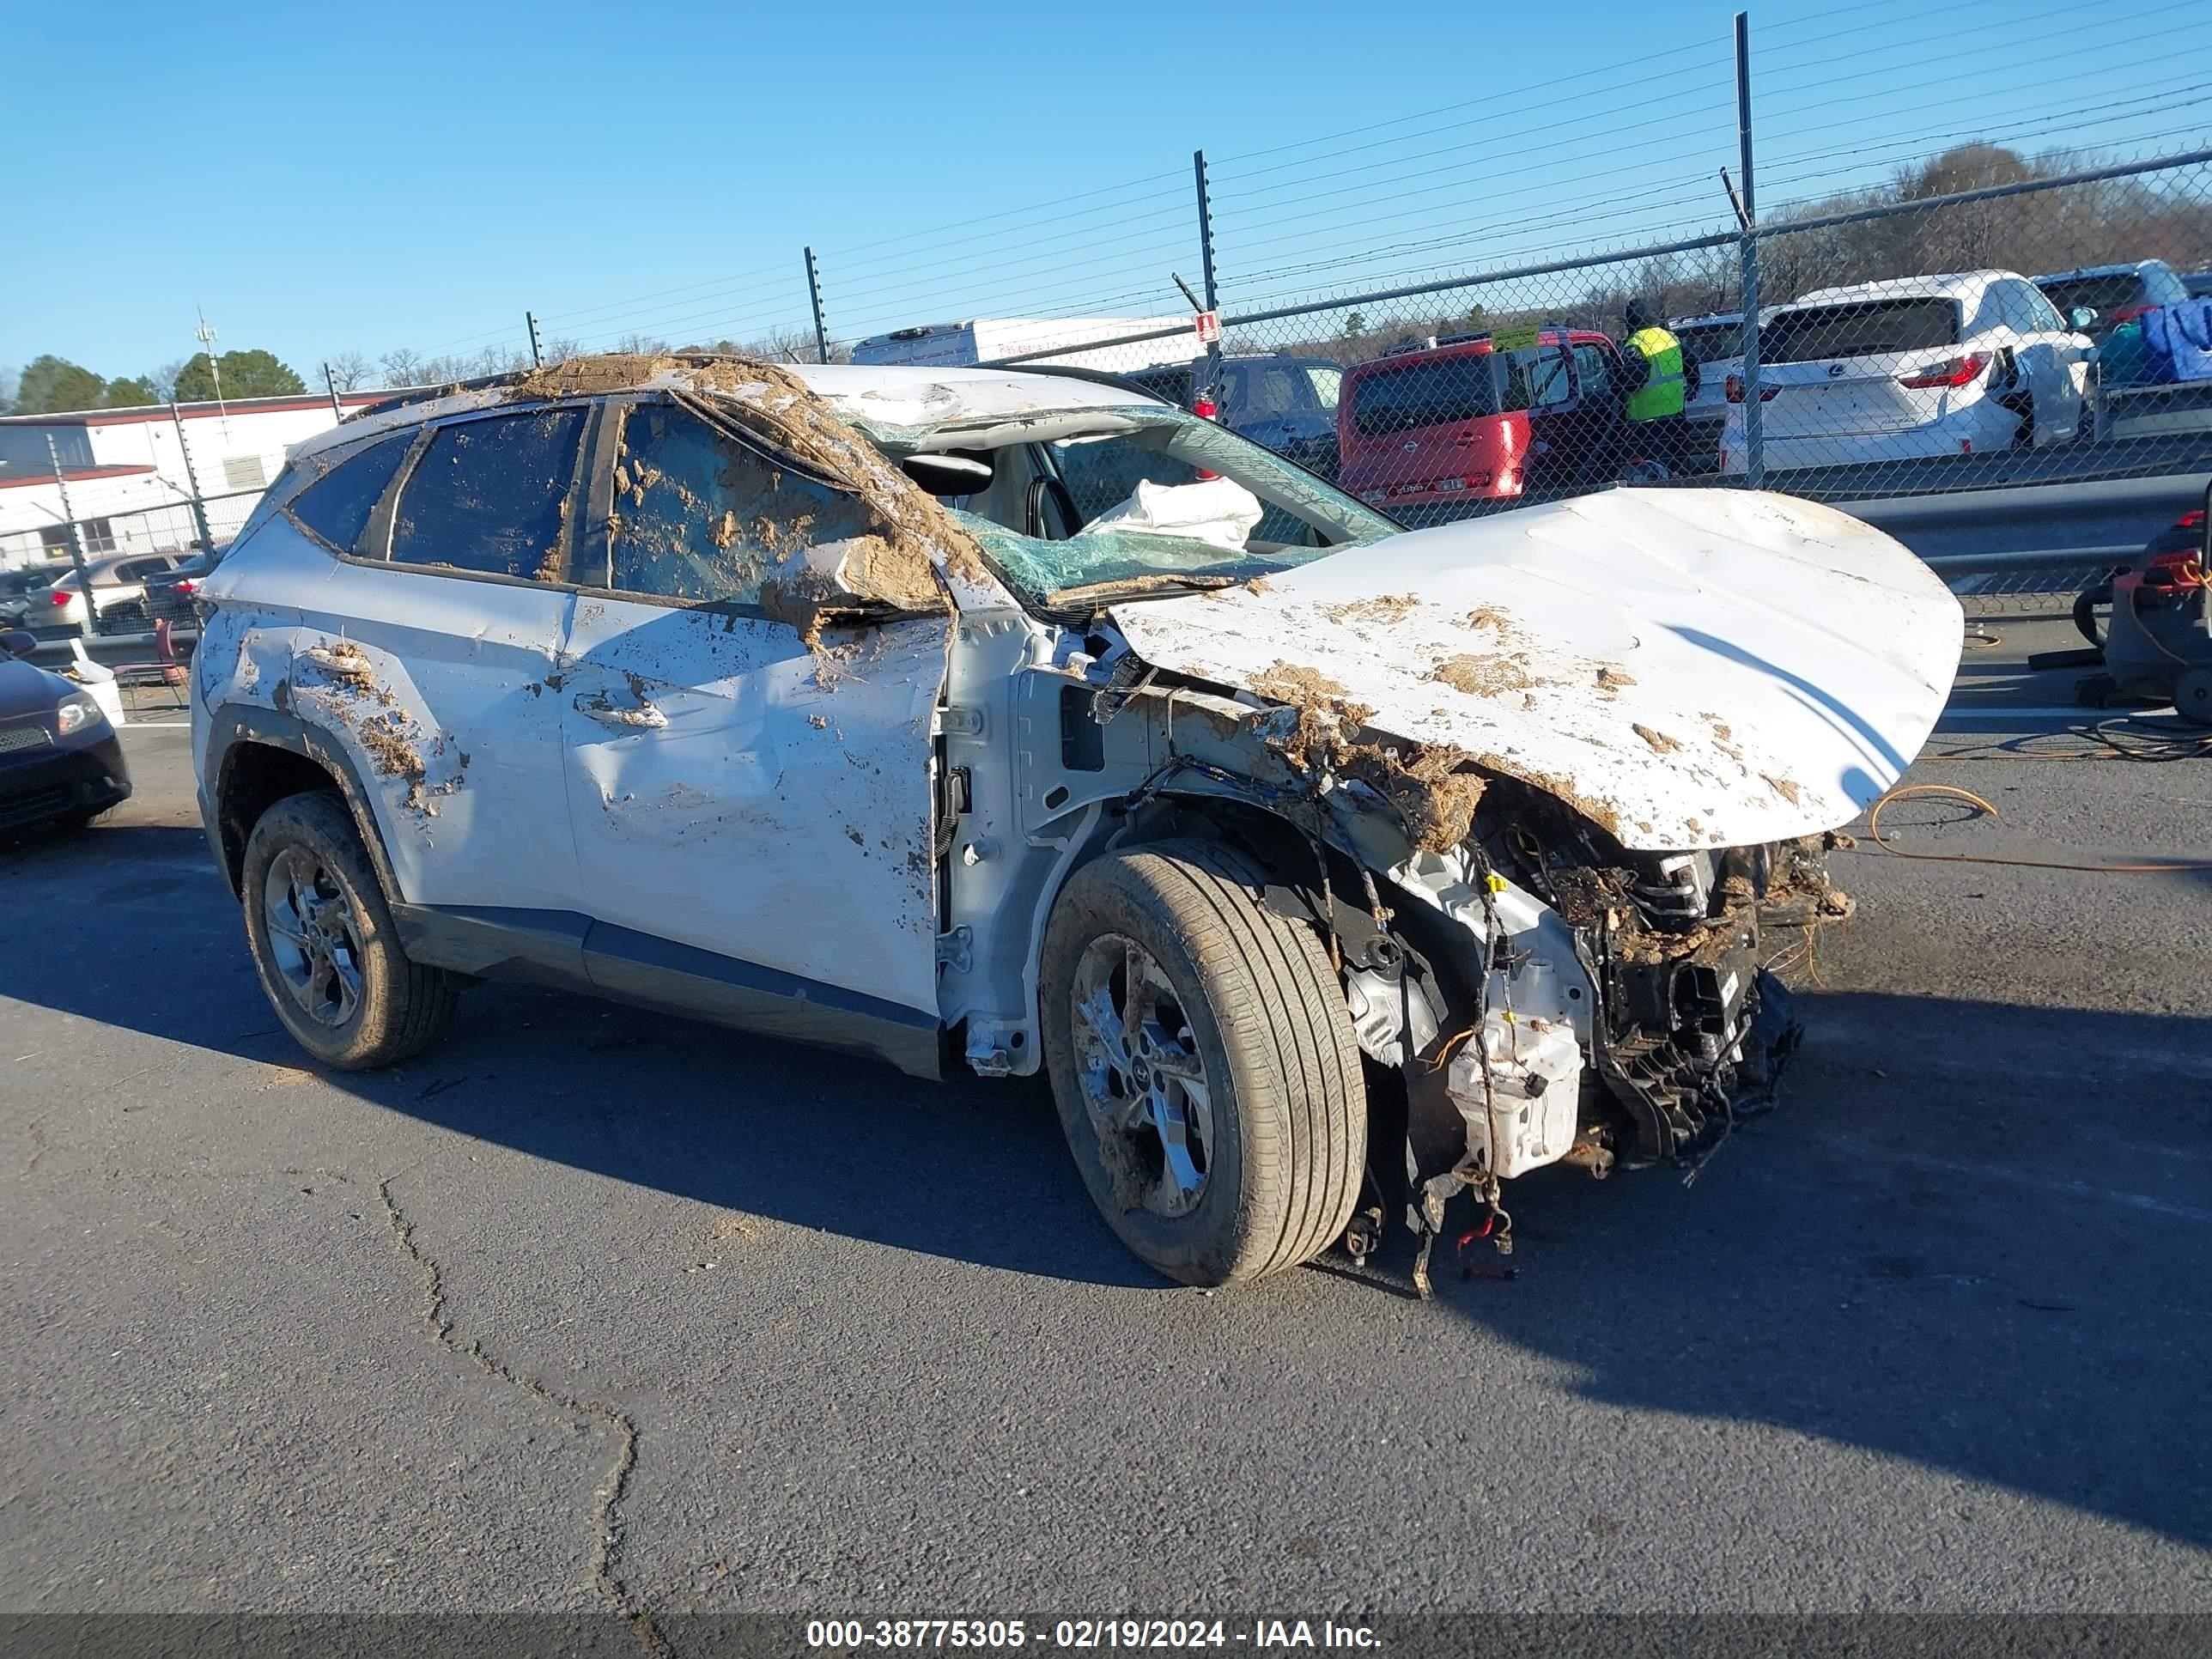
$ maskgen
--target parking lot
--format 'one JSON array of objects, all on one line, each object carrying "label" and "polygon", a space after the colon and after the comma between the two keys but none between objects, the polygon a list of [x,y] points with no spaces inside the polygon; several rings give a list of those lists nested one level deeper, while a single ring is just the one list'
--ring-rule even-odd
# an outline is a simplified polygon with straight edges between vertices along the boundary
[{"label": "parking lot", "polygon": [[[884,1068],[521,987],[472,992],[453,1042],[396,1072],[346,1076],[306,1070],[264,1000],[198,829],[183,729],[129,731],[137,796],[92,831],[0,848],[0,1060],[9,1075],[0,1248],[6,1275],[0,1603],[15,1611],[447,1611],[642,1613],[680,1651],[684,1613],[914,1613],[1504,1611],[2212,1611],[2212,1449],[2200,1426],[2212,1352],[2212,872],[2106,874],[1844,854],[1836,862],[1861,908],[1802,981],[1809,1037],[1784,1108],[1727,1143],[1698,1178],[1546,1170],[1511,1191],[1519,1250],[1444,1262],[1432,1304],[1409,1298],[1401,1247],[1358,1273],[1340,1256],[1244,1292],[1170,1289],[1133,1264],[1085,1201],[1042,1086],[913,1081]],[[2019,672],[2023,652],[2063,643],[2063,623],[2009,619],[2003,646],[1969,656],[1954,709],[1912,775],[1983,795],[2002,816],[1969,822],[1946,803],[1899,802],[1882,826],[1904,848],[2086,864],[2203,858],[2212,805],[2207,764],[1942,759],[2067,724],[2061,688]]]}]

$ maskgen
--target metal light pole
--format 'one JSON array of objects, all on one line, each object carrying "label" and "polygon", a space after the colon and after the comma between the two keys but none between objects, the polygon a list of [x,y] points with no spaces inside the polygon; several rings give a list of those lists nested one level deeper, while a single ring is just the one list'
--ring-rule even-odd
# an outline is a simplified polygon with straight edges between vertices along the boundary
[{"label": "metal light pole", "polygon": [[1764,488],[1762,404],[1759,398],[1760,365],[1759,331],[1759,291],[1750,90],[1747,12],[1735,15],[1735,40],[1741,174],[1742,339],[1744,348],[1742,379],[1747,486],[1755,489]]},{"label": "metal light pole", "polygon": [[63,515],[70,533],[71,556],[80,593],[86,609],[85,633],[90,637],[100,632],[92,584],[85,558],[82,531],[70,503],[66,479],[53,436],[48,432],[46,441]]},{"label": "metal light pole", "polygon": [[805,270],[817,348],[817,362],[825,364],[829,362],[823,303],[817,258],[811,246],[804,248]]},{"label": "metal light pole", "polygon": [[211,532],[191,455],[179,405],[173,399],[169,406],[179,447],[179,453],[187,482],[191,507],[201,547],[204,550],[213,551]]},{"label": "metal light pole", "polygon": [[198,309],[199,323],[195,337],[201,342],[209,364],[220,416],[227,430],[227,410],[221,388],[219,364],[213,349],[217,336],[216,331],[207,321],[203,309]]},{"label": "metal light pole", "polygon": [[[1202,267],[1201,273],[1205,311],[1218,316],[1218,302],[1206,167],[1202,149],[1193,152]],[[1206,390],[1208,400],[1219,406],[1222,350],[1218,335],[1206,344]]]}]

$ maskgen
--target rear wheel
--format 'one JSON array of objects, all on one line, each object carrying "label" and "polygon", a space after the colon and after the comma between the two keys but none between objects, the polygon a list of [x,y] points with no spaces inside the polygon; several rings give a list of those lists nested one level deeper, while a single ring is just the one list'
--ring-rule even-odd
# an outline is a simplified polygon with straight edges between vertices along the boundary
[{"label": "rear wheel", "polygon": [[458,990],[449,974],[411,962],[401,950],[385,895],[343,799],[333,791],[319,791],[282,799],[264,813],[249,836],[243,862],[241,896],[250,947],[265,994],[289,1031],[314,1058],[339,1069],[367,1069],[395,1063],[422,1051],[446,1034],[457,1007]]},{"label": "rear wheel", "polygon": [[1135,1255],[1169,1278],[1208,1286],[1252,1279],[1310,1261],[1340,1236],[1356,1200],[1365,1157],[1365,1109],[1358,1048],[1333,969],[1313,932],[1262,908],[1267,874],[1249,858],[1217,843],[1178,840],[1103,858],[1077,872],[1056,903],[1044,938],[1040,990],[1045,1055],[1065,1133],[1087,1188],[1109,1225]]}]

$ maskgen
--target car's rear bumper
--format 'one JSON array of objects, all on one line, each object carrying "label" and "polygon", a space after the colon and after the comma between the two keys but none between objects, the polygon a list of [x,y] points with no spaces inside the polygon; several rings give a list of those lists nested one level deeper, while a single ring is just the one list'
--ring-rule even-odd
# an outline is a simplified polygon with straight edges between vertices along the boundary
[{"label": "car's rear bumper", "polygon": [[0,767],[0,830],[17,829],[74,813],[97,811],[129,798],[132,787],[118,738],[111,731],[107,736],[80,747],[60,747],[9,757]]},{"label": "car's rear bumper", "polygon": [[[1979,398],[1923,423],[1888,431],[1814,433],[1800,435],[1764,435],[1762,442],[1764,466],[1771,471],[1920,459],[2012,447],[2018,418],[1990,398]],[[1732,421],[1722,439],[1721,471],[1741,475],[1746,469],[1741,425]]]}]

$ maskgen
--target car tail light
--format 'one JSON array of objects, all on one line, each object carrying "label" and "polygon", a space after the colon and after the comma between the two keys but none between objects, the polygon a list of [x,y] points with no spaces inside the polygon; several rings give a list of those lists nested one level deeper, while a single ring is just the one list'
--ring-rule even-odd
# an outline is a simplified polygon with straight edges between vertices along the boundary
[{"label": "car tail light", "polygon": [[2159,307],[2146,304],[2119,307],[2108,313],[2107,320],[2115,325],[2118,324],[2141,318],[2150,311]]},{"label": "car tail light", "polygon": [[[1743,376],[1731,373],[1726,377],[1725,385],[1726,401],[1731,404],[1741,404],[1746,401],[1747,390]],[[1780,388],[1776,386],[1761,386],[1759,400],[1763,404],[1772,400],[1778,394]]]},{"label": "car tail light", "polygon": [[70,604],[73,595],[66,591],[55,590],[50,593],[51,603],[57,607],[64,607]]},{"label": "car tail light", "polygon": [[2198,509],[2186,513],[2175,521],[2173,528],[2179,530],[2201,530],[2204,524],[2206,515],[2203,510]]},{"label": "car tail light", "polygon": [[1989,353],[1977,352],[1966,354],[1939,364],[1898,377],[1899,384],[1905,388],[1922,389],[1965,386],[1980,377],[1988,368],[1992,357]]},{"label": "car tail light", "polygon": [[189,595],[196,592],[198,584],[192,579],[181,579],[175,583],[173,591],[179,594]]}]

